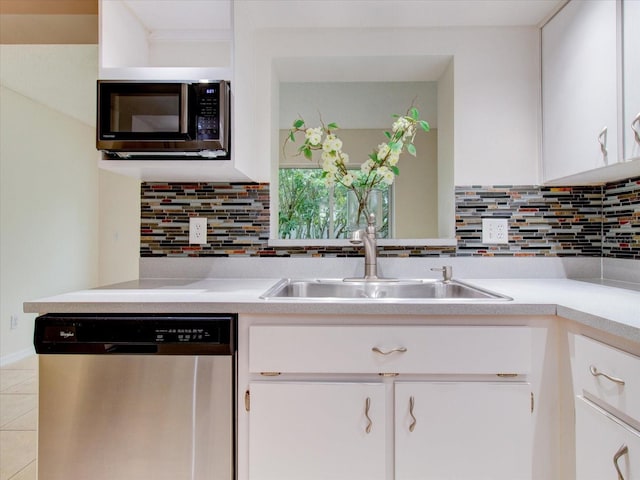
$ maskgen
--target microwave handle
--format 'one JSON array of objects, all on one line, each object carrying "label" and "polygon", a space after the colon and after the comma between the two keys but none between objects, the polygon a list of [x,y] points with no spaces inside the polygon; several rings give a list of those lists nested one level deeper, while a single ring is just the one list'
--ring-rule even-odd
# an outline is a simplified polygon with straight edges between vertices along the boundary
[{"label": "microwave handle", "polygon": [[181,96],[182,102],[180,116],[180,133],[184,134],[188,133],[188,121],[189,99],[188,97],[189,93],[189,89],[187,83],[181,83]]}]

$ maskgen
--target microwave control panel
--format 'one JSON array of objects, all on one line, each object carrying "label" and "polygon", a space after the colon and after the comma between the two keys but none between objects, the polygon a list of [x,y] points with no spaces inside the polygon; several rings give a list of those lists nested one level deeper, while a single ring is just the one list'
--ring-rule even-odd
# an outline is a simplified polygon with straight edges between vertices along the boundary
[{"label": "microwave control panel", "polygon": [[196,139],[201,141],[216,140],[220,140],[220,117],[222,96],[221,88],[224,88],[224,84],[216,83],[208,84],[195,84],[197,102],[196,111]]}]

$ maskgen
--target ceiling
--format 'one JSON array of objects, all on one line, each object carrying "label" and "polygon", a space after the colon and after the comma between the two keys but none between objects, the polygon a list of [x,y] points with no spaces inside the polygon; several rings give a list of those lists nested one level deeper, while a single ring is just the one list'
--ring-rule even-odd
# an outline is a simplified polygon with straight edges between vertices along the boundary
[{"label": "ceiling", "polygon": [[[246,6],[245,11],[250,11],[255,28],[304,28],[310,25],[317,27],[335,28],[359,26],[365,28],[455,27],[476,26],[540,26],[568,0],[348,0],[235,0],[237,5],[241,3]],[[308,19],[308,24],[300,25],[299,18]]]},{"label": "ceiling", "polygon": [[[301,26],[288,21],[305,14],[318,25],[340,27],[342,23],[353,25],[352,15],[356,15],[360,24],[366,26],[408,27],[417,25],[442,27],[453,26],[536,26],[541,24],[567,0],[324,0],[234,0],[250,7],[256,26],[266,28],[272,27],[283,28]],[[0,44],[98,44],[98,0],[0,0]],[[189,0],[190,8],[180,8],[181,14],[176,16],[161,14],[169,4],[180,6],[181,2],[174,0],[122,0],[131,9],[151,31],[165,28],[178,17],[187,26],[200,22],[205,16],[198,14],[203,8],[191,8],[199,3],[216,8],[229,8],[229,0]],[[189,13],[195,13],[195,19],[183,21]],[[215,22],[207,27],[217,29]],[[229,17],[222,14],[219,18]]]}]

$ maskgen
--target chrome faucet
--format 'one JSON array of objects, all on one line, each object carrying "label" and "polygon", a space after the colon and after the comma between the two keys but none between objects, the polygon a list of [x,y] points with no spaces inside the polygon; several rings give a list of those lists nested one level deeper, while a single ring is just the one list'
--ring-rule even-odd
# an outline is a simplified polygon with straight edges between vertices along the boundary
[{"label": "chrome faucet", "polygon": [[363,244],[365,252],[364,277],[363,279],[352,279],[355,280],[376,281],[381,279],[377,276],[377,251],[376,228],[376,223],[375,214],[370,213],[368,217],[368,224],[366,229],[360,229],[353,232],[351,237],[350,242],[355,245]]}]

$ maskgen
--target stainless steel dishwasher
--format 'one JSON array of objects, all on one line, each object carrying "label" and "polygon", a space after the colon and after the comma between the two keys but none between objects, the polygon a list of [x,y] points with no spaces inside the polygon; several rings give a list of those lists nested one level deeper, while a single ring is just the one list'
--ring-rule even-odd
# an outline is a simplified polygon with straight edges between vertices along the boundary
[{"label": "stainless steel dishwasher", "polygon": [[233,314],[197,315],[49,314],[38,317],[35,322],[34,342],[39,361],[38,480],[231,480],[235,478],[235,368],[237,316]]}]

